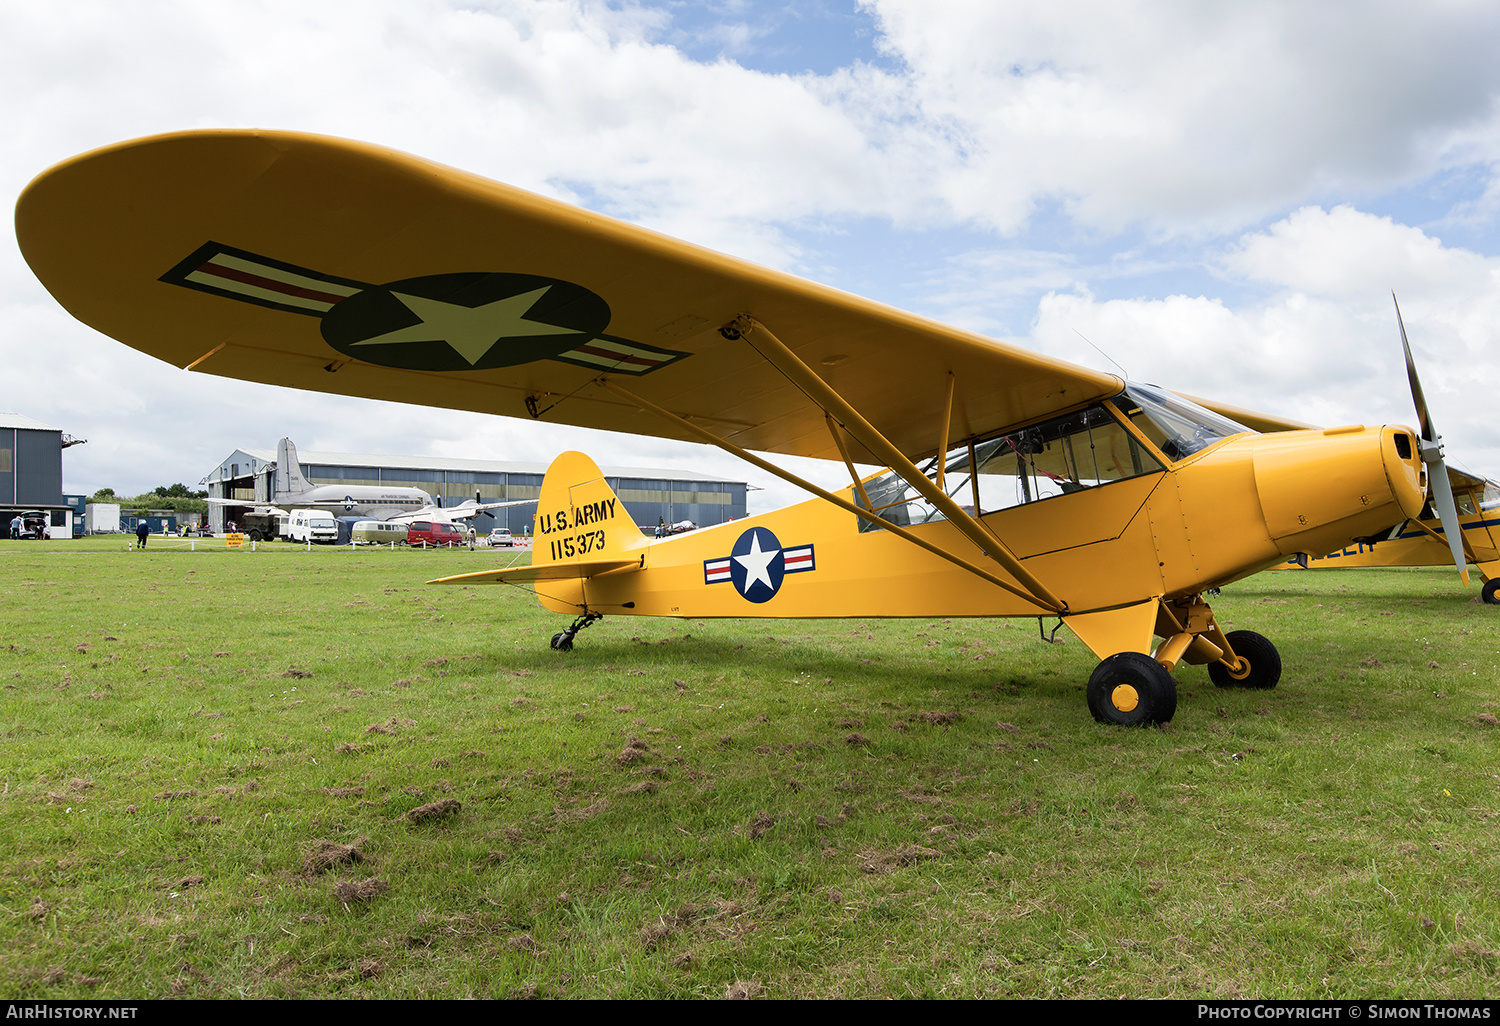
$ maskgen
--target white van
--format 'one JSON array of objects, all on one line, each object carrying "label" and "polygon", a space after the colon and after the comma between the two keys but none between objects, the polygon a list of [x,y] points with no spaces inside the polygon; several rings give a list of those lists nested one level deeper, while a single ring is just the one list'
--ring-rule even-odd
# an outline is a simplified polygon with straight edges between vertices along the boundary
[{"label": "white van", "polygon": [[332,544],[336,543],[338,534],[336,522],[331,514],[321,510],[311,509],[297,509],[291,511],[286,526],[286,537],[293,542],[308,542]]}]

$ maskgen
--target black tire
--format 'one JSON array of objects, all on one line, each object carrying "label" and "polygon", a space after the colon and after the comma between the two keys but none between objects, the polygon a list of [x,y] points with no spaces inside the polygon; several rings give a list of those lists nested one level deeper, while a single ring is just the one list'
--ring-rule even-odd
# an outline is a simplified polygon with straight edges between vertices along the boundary
[{"label": "black tire", "polygon": [[1500,578],[1488,580],[1482,587],[1481,596],[1483,601],[1488,604],[1495,604],[1500,605]]},{"label": "black tire", "polygon": [[573,648],[573,639],[564,632],[559,632],[552,637],[550,644],[553,650],[564,652],[570,652]]},{"label": "black tire", "polygon": [[1175,714],[1177,695],[1175,683],[1170,673],[1154,659],[1141,653],[1127,652],[1113,655],[1101,661],[1089,679],[1087,690],[1088,705],[1093,716],[1100,723],[1123,726],[1142,726],[1169,722]]},{"label": "black tire", "polygon": [[265,539],[259,529],[252,529],[249,533],[250,540],[257,543]]},{"label": "black tire", "polygon": [[1231,632],[1226,636],[1235,654],[1249,663],[1249,668],[1238,676],[1220,662],[1208,664],[1209,677],[1218,688],[1230,688],[1271,689],[1279,682],[1282,670],[1281,659],[1276,648],[1267,638],[1252,631],[1242,630]]}]

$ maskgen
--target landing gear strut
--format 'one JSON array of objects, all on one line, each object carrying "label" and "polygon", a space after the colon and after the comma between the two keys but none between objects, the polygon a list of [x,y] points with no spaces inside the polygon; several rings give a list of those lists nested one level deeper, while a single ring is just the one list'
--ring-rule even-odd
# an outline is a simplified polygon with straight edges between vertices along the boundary
[{"label": "landing gear strut", "polygon": [[1221,661],[1208,664],[1208,673],[1214,684],[1221,688],[1238,687],[1254,689],[1267,689],[1275,687],[1281,676],[1282,666],[1278,651],[1268,639],[1251,630],[1231,631],[1226,637],[1235,655],[1239,657],[1239,665],[1231,668]]},{"label": "landing gear strut", "polygon": [[554,651],[567,652],[572,650],[575,636],[582,630],[603,618],[603,614],[596,612],[585,612],[577,617],[573,623],[563,631],[552,636],[550,646]]},{"label": "landing gear strut", "polygon": [[1124,726],[1162,724],[1171,721],[1176,709],[1177,692],[1172,673],[1181,662],[1207,666],[1209,677],[1220,688],[1272,689],[1281,677],[1281,659],[1273,643],[1257,633],[1242,630],[1224,634],[1203,597],[1198,595],[1162,600],[1157,609],[1154,633],[1163,639],[1151,655],[1129,650],[1114,654],[1101,661],[1088,681],[1087,698],[1091,714],[1101,723]]}]

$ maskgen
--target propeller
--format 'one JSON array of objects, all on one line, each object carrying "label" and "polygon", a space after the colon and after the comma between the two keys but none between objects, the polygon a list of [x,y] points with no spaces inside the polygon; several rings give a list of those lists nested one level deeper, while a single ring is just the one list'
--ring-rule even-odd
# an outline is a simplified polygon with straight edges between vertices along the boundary
[{"label": "propeller", "polygon": [[1419,446],[1422,459],[1428,468],[1429,487],[1456,566],[1465,585],[1470,581],[1456,506],[1447,470],[1442,458],[1443,452],[1440,435],[1436,431],[1422,391],[1398,303],[1393,291],[1393,297],[1404,350],[1408,376],[1422,437]]}]

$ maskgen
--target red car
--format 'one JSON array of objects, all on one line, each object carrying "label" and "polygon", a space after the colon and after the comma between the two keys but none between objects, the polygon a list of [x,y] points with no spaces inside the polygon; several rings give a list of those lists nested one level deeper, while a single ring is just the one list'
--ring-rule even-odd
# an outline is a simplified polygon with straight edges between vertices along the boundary
[{"label": "red car", "polygon": [[410,546],[427,547],[447,547],[451,545],[456,547],[464,543],[465,535],[453,524],[441,522],[419,521],[408,525],[407,541]]}]

